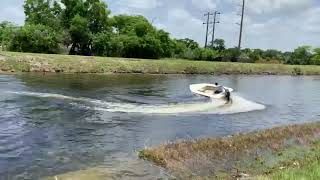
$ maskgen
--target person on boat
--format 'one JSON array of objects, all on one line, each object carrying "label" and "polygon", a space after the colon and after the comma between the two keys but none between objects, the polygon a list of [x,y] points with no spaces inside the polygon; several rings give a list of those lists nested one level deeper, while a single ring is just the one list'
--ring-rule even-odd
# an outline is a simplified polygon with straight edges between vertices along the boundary
[{"label": "person on boat", "polygon": [[229,89],[224,88],[225,90],[225,97],[227,101],[227,103],[230,103],[231,101],[231,91],[230,93]]},{"label": "person on boat", "polygon": [[227,104],[231,102],[231,91],[230,93],[229,89],[227,89],[217,83],[215,83],[215,85],[217,88],[215,92],[213,93],[215,94],[219,94],[223,92],[225,92],[225,98],[227,102]]},{"label": "person on boat", "polygon": [[214,92],[214,94],[219,94],[223,92],[224,91],[224,87],[220,85],[217,83],[215,83],[216,89]]}]

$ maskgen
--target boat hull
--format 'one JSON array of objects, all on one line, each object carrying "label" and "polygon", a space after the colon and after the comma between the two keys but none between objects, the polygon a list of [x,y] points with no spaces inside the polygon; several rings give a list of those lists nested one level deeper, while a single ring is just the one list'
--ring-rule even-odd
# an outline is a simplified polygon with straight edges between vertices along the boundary
[{"label": "boat hull", "polygon": [[[220,99],[225,98],[226,94],[225,95],[226,91],[224,91],[218,94],[215,94],[215,91],[219,88],[216,85],[212,84],[206,84],[202,83],[204,84],[194,84],[190,85],[190,89],[192,93],[202,96],[215,99]],[[233,92],[234,90],[231,88],[225,87],[223,88],[229,90],[229,92]]]}]

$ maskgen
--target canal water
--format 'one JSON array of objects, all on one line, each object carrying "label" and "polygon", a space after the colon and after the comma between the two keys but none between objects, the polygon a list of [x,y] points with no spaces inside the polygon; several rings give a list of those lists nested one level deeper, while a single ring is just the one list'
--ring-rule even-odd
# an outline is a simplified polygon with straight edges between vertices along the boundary
[{"label": "canal water", "polygon": [[[320,117],[320,76],[303,76],[299,77],[283,76],[245,76],[241,75],[223,76],[197,75],[118,75],[66,74],[20,74],[18,75],[0,75],[0,179],[38,179],[59,174],[98,167],[104,167],[114,179],[151,179],[168,176],[165,171],[137,158],[137,151],[145,147],[154,146],[179,139],[184,139],[225,136],[241,132],[247,132],[284,125],[317,121]],[[232,96],[234,104],[226,106],[221,102],[193,95],[189,89],[189,84],[202,83],[213,83],[218,82],[226,86],[234,88],[235,92]]]}]

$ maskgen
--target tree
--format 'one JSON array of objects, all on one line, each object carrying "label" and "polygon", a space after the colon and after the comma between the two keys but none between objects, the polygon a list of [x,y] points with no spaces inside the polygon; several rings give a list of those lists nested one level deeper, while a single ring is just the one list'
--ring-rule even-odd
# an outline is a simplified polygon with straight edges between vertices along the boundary
[{"label": "tree", "polygon": [[284,52],[283,55],[283,59],[284,57],[283,63],[287,64],[291,64],[290,63],[293,52]]},{"label": "tree", "polygon": [[139,16],[119,15],[112,17],[111,23],[115,30],[117,34],[128,34],[132,35],[134,34],[140,36],[144,35],[148,33],[155,33],[155,29],[148,20],[144,17],[139,15]]},{"label": "tree", "polygon": [[254,62],[255,62],[261,59],[262,58],[263,50],[259,49],[254,49],[253,51],[252,49],[248,55],[250,59]]},{"label": "tree", "polygon": [[306,65],[311,64],[311,56],[312,58],[311,47],[309,46],[301,46],[294,50],[294,51],[291,56],[291,58],[289,62],[289,64],[293,64]]},{"label": "tree", "polygon": [[320,48],[316,48],[313,50],[314,54],[311,60],[311,63],[315,65],[320,65]]},{"label": "tree", "polygon": [[168,33],[162,30],[158,30],[156,35],[157,37],[157,39],[159,39],[161,44],[162,52],[161,57],[172,57],[174,53],[174,49],[175,45],[173,41],[170,37]]},{"label": "tree", "polygon": [[64,7],[61,14],[61,22],[64,29],[69,29],[71,25],[71,23],[73,19],[76,15],[80,16],[85,17],[87,13],[85,12],[85,8],[82,0],[61,0],[61,4],[62,3]]},{"label": "tree", "polygon": [[62,14],[61,12],[62,26],[67,30],[70,35],[71,39],[71,43],[72,45],[69,54],[76,54],[89,55],[91,54],[92,38],[95,34],[106,31],[111,31],[110,24],[108,20],[108,16],[111,12],[107,9],[107,5],[103,1],[99,0],[60,0],[63,5]]},{"label": "tree", "polygon": [[77,15],[72,19],[71,24],[69,31],[71,36],[72,42],[72,46],[70,50],[70,54],[75,54],[88,55],[90,54],[87,54],[91,52],[90,48],[91,44],[91,39],[92,35],[89,29],[89,24],[86,18],[79,16],[81,15]]},{"label": "tree", "polygon": [[173,48],[174,44],[171,40],[168,33],[167,33],[162,30],[157,31],[152,25],[145,17],[141,16],[118,15],[113,17],[111,21],[114,29],[114,35],[119,37],[118,39],[119,43],[113,43],[113,45],[121,46],[122,50],[121,54],[125,57],[144,58],[149,58],[156,59],[162,57],[170,57],[173,53]]},{"label": "tree", "polygon": [[123,56],[124,52],[123,54],[124,44],[122,40],[121,42],[122,38],[122,37],[118,35],[114,35],[114,33],[112,37],[111,35],[110,43],[110,47],[109,56],[116,57],[123,57],[124,55]]},{"label": "tree", "polygon": [[104,32],[98,33],[95,35],[94,35],[92,43],[92,53],[93,51],[94,55],[105,56],[110,56],[111,52],[110,54],[111,49],[111,45],[110,43],[112,34],[110,32],[106,31]]},{"label": "tree", "polygon": [[225,49],[225,41],[222,39],[215,39],[213,43],[213,47],[212,48],[220,52],[224,51]]},{"label": "tree", "polygon": [[9,47],[9,50],[14,51],[23,52],[44,53],[58,53],[60,52],[60,48],[61,38],[52,28],[41,24],[35,25],[29,24],[31,25],[26,25],[15,32]]},{"label": "tree", "polygon": [[1,48],[0,49],[5,50],[7,49],[13,37],[15,31],[17,31],[18,27],[18,26],[12,23],[7,21],[4,21],[0,23],[0,44]]},{"label": "tree", "polygon": [[144,22],[141,22],[137,23],[134,27],[134,29],[136,36],[141,37],[145,36],[149,33],[150,29],[152,29],[148,23]]},{"label": "tree", "polygon": [[142,58],[159,59],[163,53],[163,50],[161,46],[161,42],[157,37],[152,34],[149,34],[141,39],[140,40],[141,46],[139,49],[139,55],[138,57]]},{"label": "tree", "polygon": [[61,28],[60,23],[60,19],[59,17],[61,13],[61,8],[57,1],[49,0],[25,0],[24,7],[24,13],[25,11],[26,18],[25,22],[28,24],[39,24],[43,25],[48,26],[56,30]]},{"label": "tree", "polygon": [[179,42],[185,44],[186,47],[192,50],[199,48],[199,44],[193,40],[188,38],[184,38],[186,39],[182,39],[176,40]]},{"label": "tree", "polygon": [[187,45],[183,42],[179,40],[174,40],[173,43],[173,52],[175,55],[175,56],[180,58],[184,56],[184,53],[188,51]]},{"label": "tree", "polygon": [[89,23],[89,27],[90,31],[94,34],[105,31],[110,31],[110,25],[108,15],[109,17],[110,12],[106,3],[100,0],[86,0],[84,3],[85,8],[87,12],[87,16],[85,16],[87,19]]},{"label": "tree", "polygon": [[151,35],[147,35],[141,38],[137,36],[127,35],[120,35],[119,41],[122,42],[123,46],[122,52],[122,56],[128,58],[146,58],[155,59],[160,58],[162,53],[161,44],[160,40],[155,37],[156,36]]},{"label": "tree", "polygon": [[122,52],[123,57],[130,58],[135,58],[139,57],[139,51],[140,45],[141,45],[139,41],[139,37],[135,36],[121,35],[121,42],[123,42],[123,54]]}]

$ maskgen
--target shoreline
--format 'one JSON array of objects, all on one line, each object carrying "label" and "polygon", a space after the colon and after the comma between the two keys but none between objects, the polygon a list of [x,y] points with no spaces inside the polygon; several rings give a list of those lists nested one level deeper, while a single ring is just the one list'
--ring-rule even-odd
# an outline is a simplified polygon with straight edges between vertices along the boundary
[{"label": "shoreline", "polygon": [[286,177],[290,174],[300,173],[295,176],[310,178],[320,178],[320,171],[317,175],[312,174],[308,175],[309,171],[315,171],[320,168],[318,161],[313,161],[314,158],[320,158],[320,122],[311,123],[278,127],[270,129],[243,134],[238,134],[227,137],[187,140],[183,140],[143,149],[139,153],[140,158],[166,169],[170,173],[178,179],[232,179],[239,178],[264,179],[291,179]]},{"label": "shoreline", "polygon": [[105,57],[96,57],[74,56],[66,55],[44,54],[22,53],[0,51],[0,74],[12,74],[28,72],[49,73],[54,73],[75,74],[79,73],[96,74],[149,74],[153,75],[160,74],[182,74],[233,75],[287,75],[291,76],[306,75],[320,75],[320,66],[306,65],[308,66],[294,65],[272,64],[259,64],[224,62],[196,61],[177,59],[162,59],[158,60],[138,59],[115,58]]},{"label": "shoreline", "polygon": [[[302,124],[279,127],[265,130],[261,130],[245,134],[237,134],[227,137],[200,139],[179,141],[141,150],[138,155],[140,159],[148,162],[136,161],[132,167],[138,170],[142,170],[147,167],[157,167],[169,177],[173,179],[202,179],[207,180],[220,179],[229,180],[235,179],[280,180],[303,179],[320,179],[320,122]],[[114,172],[110,172],[108,168],[102,167],[93,167],[91,168],[68,172],[44,178],[45,179],[94,179],[98,180],[114,177]],[[130,167],[125,162],[124,167]],[[166,152],[162,149],[166,147]],[[139,164],[143,166],[136,166]]]}]

